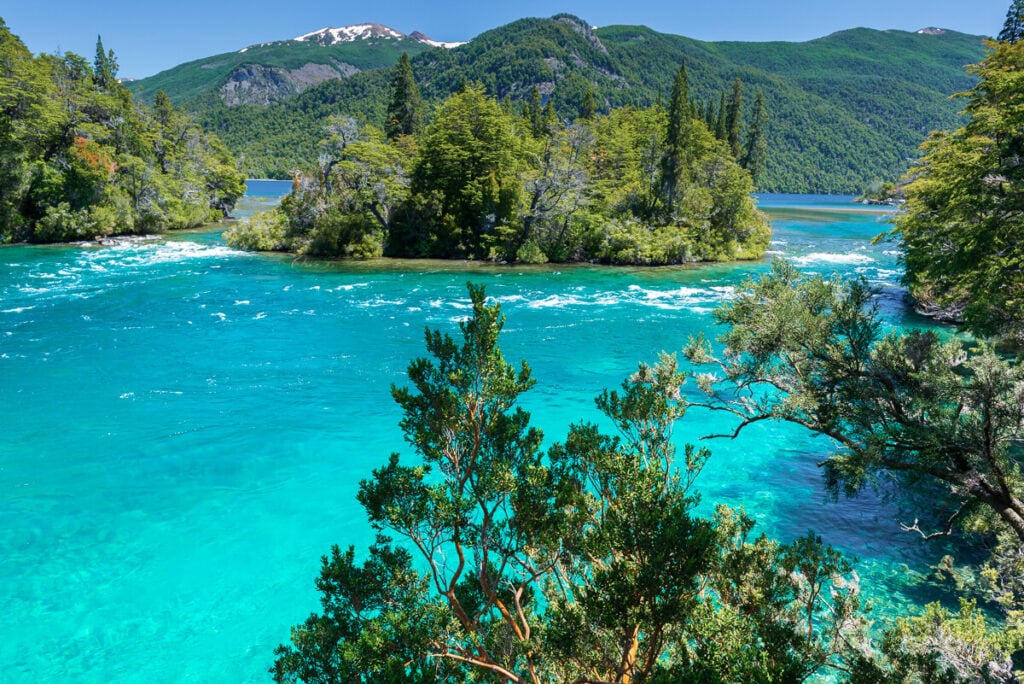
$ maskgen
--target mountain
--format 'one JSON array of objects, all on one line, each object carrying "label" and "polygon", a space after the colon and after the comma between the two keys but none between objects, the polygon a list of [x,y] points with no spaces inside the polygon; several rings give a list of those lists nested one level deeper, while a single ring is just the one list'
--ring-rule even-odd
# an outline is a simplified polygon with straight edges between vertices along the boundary
[{"label": "mountain", "polygon": [[465,44],[461,42],[445,42],[435,41],[419,31],[407,35],[383,25],[379,24],[361,24],[336,28],[328,27],[297,37],[295,41],[313,42],[323,46],[328,46],[340,43],[380,39],[391,39],[398,40],[411,39],[434,47],[453,48]]},{"label": "mountain", "polygon": [[433,41],[418,32],[408,35],[379,24],[364,24],[337,28],[327,27],[292,39],[259,44],[179,65],[154,76],[125,83],[141,98],[150,102],[157,91],[162,90],[178,104],[215,92],[228,107],[244,104],[266,105],[288,99],[315,85],[330,79],[346,78],[362,71],[393,66],[403,51],[413,56],[433,48],[456,46],[460,44]]},{"label": "mountain", "polygon": [[[408,52],[425,101],[437,103],[467,81],[480,81],[495,97],[524,100],[536,85],[545,100],[552,97],[560,117],[573,118],[589,89],[605,110],[634,103],[644,107],[667,97],[680,62],[686,62],[692,94],[699,104],[714,103],[737,77],[744,85],[744,103],[748,109],[756,92],[762,92],[770,113],[766,132],[770,159],[760,187],[766,191],[858,193],[876,180],[898,178],[930,131],[960,126],[959,103],[949,95],[969,89],[975,81],[963,68],[984,58],[983,38],[931,27],[917,32],[853,29],[806,42],[705,42],[637,26],[594,27],[576,16],[558,15],[549,19],[523,19],[489,31],[454,49],[436,49],[419,34],[406,35],[375,25],[320,30],[292,41],[256,46],[234,55],[231,68],[210,65],[228,61],[224,55],[179,67],[130,85],[142,95],[161,87],[214,130],[244,159],[249,174],[287,177],[291,170],[314,162],[323,118],[332,114],[349,114],[381,125],[388,94],[388,69],[403,49]],[[291,72],[327,75],[331,69],[339,76],[302,86],[267,87],[267,97],[233,83],[302,80]],[[205,79],[201,85],[194,80],[199,71]]]}]

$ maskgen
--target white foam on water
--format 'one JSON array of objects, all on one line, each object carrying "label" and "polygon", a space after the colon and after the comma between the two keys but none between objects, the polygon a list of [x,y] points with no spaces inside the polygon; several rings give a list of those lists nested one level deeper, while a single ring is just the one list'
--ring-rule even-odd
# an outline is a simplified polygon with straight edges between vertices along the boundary
[{"label": "white foam on water", "polygon": [[[167,241],[155,236],[118,239],[113,245],[98,247],[88,245],[69,253],[66,261],[53,272],[26,273],[27,280],[18,287],[19,292],[31,296],[68,296],[79,299],[87,299],[106,291],[103,286],[119,287],[131,282],[128,276],[162,264],[217,260],[245,255],[247,253],[217,245],[206,245],[185,241]],[[34,286],[37,281],[47,282],[45,287]]]},{"label": "white foam on water", "polygon": [[31,310],[35,308],[35,306],[23,306],[21,307],[17,307],[0,311],[0,313],[21,313],[25,311]]},{"label": "white foam on water", "polygon": [[406,300],[396,299],[392,300],[381,297],[376,297],[376,298],[358,303],[357,306],[361,308],[372,308],[395,307],[403,306],[406,304]]},{"label": "white foam on water", "polygon": [[260,312],[254,316],[253,319],[256,320],[261,320],[265,318],[266,318],[267,314],[264,312]]},{"label": "white foam on water", "polygon": [[216,312],[209,315],[212,315],[210,316],[218,317],[221,322],[225,321],[227,317],[225,313],[221,312]]},{"label": "white foam on water", "polygon": [[491,298],[493,301],[504,304],[515,304],[529,301],[525,295],[505,295]]},{"label": "white foam on water", "polygon": [[794,257],[792,261],[797,264],[803,266],[816,263],[821,263],[844,264],[850,265],[874,263],[874,259],[866,254],[858,253],[836,253],[817,252],[798,257]]},{"label": "white foam on water", "polygon": [[235,306],[245,305],[249,305],[250,304],[250,300],[235,300],[234,303]]},{"label": "white foam on water", "polygon": [[723,297],[728,297],[734,292],[734,288],[726,286],[691,287],[683,286],[671,289],[650,289],[635,284],[627,287],[626,291],[604,291],[589,293],[581,292],[579,287],[573,294],[554,294],[530,300],[527,304],[528,308],[547,309],[578,307],[607,307],[625,305],[650,307],[655,309],[676,311],[689,310],[702,311],[708,309],[707,305],[717,305]]}]

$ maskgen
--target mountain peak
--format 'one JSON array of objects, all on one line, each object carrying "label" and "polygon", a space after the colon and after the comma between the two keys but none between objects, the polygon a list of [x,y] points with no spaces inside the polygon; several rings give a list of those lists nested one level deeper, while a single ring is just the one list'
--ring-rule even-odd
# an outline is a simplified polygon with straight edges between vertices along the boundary
[{"label": "mountain peak", "polygon": [[415,31],[408,35],[381,24],[372,23],[345,26],[339,28],[327,27],[297,37],[292,40],[303,42],[313,42],[325,46],[333,45],[339,43],[378,39],[393,40],[411,39],[424,44],[436,47],[451,48],[465,44],[461,42],[449,42],[435,41],[419,31]]},{"label": "mountain peak", "polygon": [[314,42],[324,45],[331,45],[344,42],[353,42],[359,40],[382,39],[401,39],[406,38],[405,34],[380,24],[368,23],[345,26],[338,28],[328,27],[296,37],[292,40],[303,42]]},{"label": "mountain peak", "polygon": [[419,31],[413,31],[408,37],[419,42],[436,47],[447,48],[454,48],[465,44],[465,42],[452,42],[436,41]]}]

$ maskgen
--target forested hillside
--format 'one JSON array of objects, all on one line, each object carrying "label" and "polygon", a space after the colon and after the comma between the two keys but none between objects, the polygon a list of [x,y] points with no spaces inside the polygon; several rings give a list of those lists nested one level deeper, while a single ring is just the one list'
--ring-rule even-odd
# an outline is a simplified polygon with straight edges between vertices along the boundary
[{"label": "forested hillside", "polygon": [[[589,91],[601,112],[627,104],[646,106],[667,98],[676,69],[685,61],[690,77],[692,97],[699,103],[714,103],[736,78],[742,79],[748,111],[756,92],[762,92],[769,114],[766,135],[770,155],[759,185],[762,190],[800,192],[859,192],[874,181],[895,178],[905,170],[930,131],[961,125],[960,104],[948,96],[970,88],[975,81],[963,68],[984,58],[982,38],[949,31],[915,33],[854,29],[803,43],[711,43],[660,33],[644,27],[616,26],[594,29],[580,18],[562,15],[549,19],[523,19],[485,33],[453,50],[426,49],[410,57],[425,101],[436,105],[466,82],[481,82],[490,96],[524,102],[535,87],[564,120],[576,117]],[[250,175],[284,177],[314,161],[325,116],[344,113],[382,127],[387,78],[384,70],[366,69],[341,80],[329,80],[270,105],[231,103],[219,92],[226,80],[200,90],[169,86],[168,93],[222,135]],[[135,84],[136,92],[150,92],[159,77],[167,87],[179,77],[171,71]],[[347,44],[355,52],[366,47],[359,43]]]},{"label": "forested hillside", "polygon": [[361,71],[391,67],[403,52],[414,55],[432,48],[421,42],[408,38],[367,40],[329,45],[291,40],[254,46],[186,63],[128,85],[143,100],[151,100],[158,90],[163,90],[176,102],[186,102],[209,93],[216,93],[232,104],[243,102],[246,98],[232,98],[233,91],[243,82],[250,86],[258,80],[257,89],[266,94],[263,104],[287,98],[329,78],[345,78]]}]

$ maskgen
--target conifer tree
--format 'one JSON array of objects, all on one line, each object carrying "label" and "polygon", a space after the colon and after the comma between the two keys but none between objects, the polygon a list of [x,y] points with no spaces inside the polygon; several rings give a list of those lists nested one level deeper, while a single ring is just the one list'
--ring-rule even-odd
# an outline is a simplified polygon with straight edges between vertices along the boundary
[{"label": "conifer tree", "polygon": [[554,95],[551,94],[544,109],[543,135],[548,136],[554,131],[558,124],[558,118],[554,104]]},{"label": "conifer tree", "polygon": [[108,90],[116,82],[116,78],[118,66],[114,54],[113,50],[105,51],[101,37],[97,36],[96,54],[94,61],[95,81],[97,86],[101,89]]},{"label": "conifer tree", "polygon": [[733,83],[731,93],[726,111],[726,139],[732,151],[734,157],[739,158],[741,152],[740,139],[740,135],[742,120],[742,83],[740,79],[736,78]]},{"label": "conifer tree", "polygon": [[717,138],[724,141],[727,140],[728,131],[727,120],[727,102],[724,90],[720,95],[719,106],[717,110],[715,125],[713,130]]},{"label": "conifer tree", "polygon": [[535,84],[525,110],[525,115],[532,133],[536,137],[543,135],[544,121],[544,116],[539,89]]},{"label": "conifer tree", "polygon": [[759,91],[756,96],[750,121],[748,126],[746,139],[743,151],[742,166],[749,171],[756,187],[758,180],[764,169],[766,161],[766,142],[764,136],[764,128],[766,124],[767,115],[764,106],[763,93]]},{"label": "conifer tree", "polygon": [[420,92],[415,82],[410,62],[407,53],[403,53],[393,72],[392,83],[392,94],[387,113],[385,132],[388,139],[392,140],[403,135],[417,135],[422,129],[422,101]]},{"label": "conifer tree", "polygon": [[1024,0],[1013,0],[1007,14],[1003,28],[998,36],[998,40],[1002,42],[1015,43],[1024,35]]},{"label": "conifer tree", "polygon": [[584,96],[580,109],[579,118],[583,120],[590,120],[594,118],[596,111],[596,102],[592,90],[588,89]]},{"label": "conifer tree", "polygon": [[669,105],[665,144],[665,152],[662,162],[662,192],[667,213],[671,216],[675,208],[677,189],[686,164],[686,157],[689,145],[690,132],[692,125],[692,111],[690,106],[687,74],[684,61],[677,72]]}]

